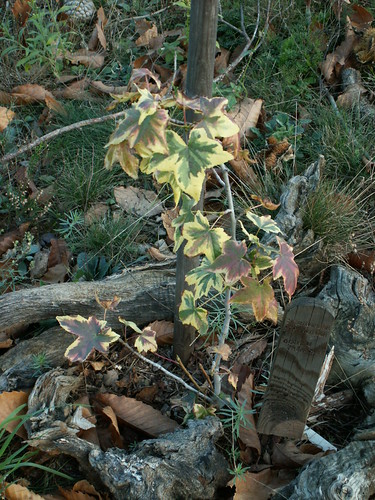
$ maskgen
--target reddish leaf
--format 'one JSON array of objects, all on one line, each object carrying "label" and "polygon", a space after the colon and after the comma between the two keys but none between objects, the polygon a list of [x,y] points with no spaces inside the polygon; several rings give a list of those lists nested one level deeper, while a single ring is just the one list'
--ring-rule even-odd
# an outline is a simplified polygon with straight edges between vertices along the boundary
[{"label": "reddish leaf", "polygon": [[16,0],[12,8],[12,12],[17,21],[18,24],[22,27],[24,26],[28,18],[31,11],[31,5],[30,7],[31,0]]},{"label": "reddish leaf", "polygon": [[278,242],[280,250],[280,255],[276,258],[273,269],[273,274],[274,280],[282,276],[284,281],[284,285],[285,289],[288,294],[290,299],[296,289],[297,285],[297,281],[299,274],[299,270],[297,265],[294,260],[293,249],[284,241],[277,237]]},{"label": "reddish leaf", "polygon": [[31,223],[27,222],[22,224],[19,228],[10,232],[3,234],[0,238],[0,256],[10,249],[13,248],[15,241],[21,241],[23,238],[25,233],[28,229]]},{"label": "reddish leaf", "polygon": [[224,243],[223,248],[223,253],[214,261],[210,267],[214,271],[222,271],[226,273],[226,279],[228,283],[232,284],[239,280],[240,278],[249,274],[251,270],[251,266],[249,262],[242,258],[247,254],[247,247],[245,241],[237,242],[233,240],[229,240]]},{"label": "reddish leaf", "polygon": [[257,201],[263,206],[269,210],[276,210],[280,205],[280,203],[276,204],[273,203],[269,197],[267,197],[261,198],[260,196],[256,195],[251,195],[251,198],[256,201]]},{"label": "reddish leaf", "polygon": [[95,297],[97,302],[100,306],[106,310],[115,311],[116,308],[119,303],[120,303],[121,299],[121,298],[115,295],[112,300],[100,300],[96,292]]},{"label": "reddish leaf", "polygon": [[274,292],[268,281],[265,280],[263,284],[259,283],[258,280],[248,277],[244,277],[240,280],[245,287],[236,292],[231,299],[231,302],[238,303],[248,303],[252,305],[256,321],[262,321],[265,319],[269,319],[275,323],[277,322],[277,315],[275,319],[274,306]]},{"label": "reddish leaf", "polygon": [[351,24],[355,29],[364,30],[369,29],[373,21],[373,17],[371,13],[363,7],[359,5],[351,5],[351,9],[352,11],[349,16]]},{"label": "reddish leaf", "polygon": [[66,267],[69,267],[69,262],[71,255],[65,240],[63,239],[51,239],[51,247],[49,256],[48,261],[48,269],[57,266],[58,264],[62,264]]},{"label": "reddish leaf", "polygon": [[75,316],[57,316],[56,318],[59,322],[62,328],[78,337],[66,350],[65,355],[67,357],[72,361],[84,361],[94,349],[95,349],[101,352],[107,352],[110,343],[116,341],[120,336],[107,327],[106,326],[107,321],[99,320],[93,316],[92,316],[87,319],[79,315]]}]

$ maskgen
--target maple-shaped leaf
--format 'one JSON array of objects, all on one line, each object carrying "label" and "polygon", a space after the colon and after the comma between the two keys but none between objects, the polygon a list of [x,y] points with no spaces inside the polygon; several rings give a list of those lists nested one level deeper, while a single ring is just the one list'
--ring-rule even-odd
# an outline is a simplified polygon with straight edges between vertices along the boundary
[{"label": "maple-shaped leaf", "polygon": [[153,95],[146,89],[138,89],[140,96],[139,100],[134,104],[133,108],[139,110],[141,114],[139,122],[140,124],[147,116],[152,115],[157,111],[159,104],[158,99],[155,99]]},{"label": "maple-shaped leaf", "polygon": [[185,278],[186,281],[189,285],[194,286],[194,295],[195,299],[199,298],[205,295],[208,295],[209,291],[213,288],[220,293],[223,289],[224,285],[222,276],[219,274],[211,270],[211,262],[206,258],[204,258],[199,266],[195,268],[188,273]]},{"label": "maple-shaped leaf", "polygon": [[183,292],[180,308],[179,306],[179,315],[181,320],[183,324],[191,325],[202,335],[206,334],[208,329],[207,312],[204,308],[198,307],[195,304],[193,293],[187,290]]},{"label": "maple-shaped leaf", "polygon": [[200,98],[190,98],[181,92],[179,90],[175,101],[177,105],[183,108],[187,108],[196,111],[200,112],[201,110],[201,102]]},{"label": "maple-shaped leaf", "polygon": [[122,168],[128,175],[134,179],[138,179],[138,174],[139,160],[133,153],[129,146],[128,141],[124,141],[115,145],[110,145],[107,152],[105,157],[104,164],[105,168],[109,170],[118,162]]},{"label": "maple-shaped leaf", "polygon": [[[258,321],[262,321],[265,319],[270,319],[274,322],[274,313],[273,309],[274,303],[274,291],[269,283],[266,279],[262,284],[256,279],[248,277],[244,277],[240,280],[245,287],[235,292],[230,301],[233,303],[248,303],[252,305],[255,318]],[[269,312],[271,307],[271,313]]]},{"label": "maple-shaped leaf", "polygon": [[210,99],[205,97],[200,97],[200,107],[203,114],[203,119],[193,128],[197,129],[202,128],[206,131],[208,137],[214,138],[217,137],[229,137],[239,133],[239,127],[225,114],[224,109],[228,103],[227,99],[220,97],[215,97]]},{"label": "maple-shaped leaf", "polygon": [[297,281],[299,274],[299,270],[297,264],[295,263],[293,251],[292,247],[290,246],[284,241],[277,236],[278,245],[279,243],[280,252],[279,256],[275,259],[273,270],[273,275],[274,279],[278,279],[282,275],[284,283],[284,287],[290,299],[296,289],[297,285]]},{"label": "maple-shaped leaf", "polygon": [[256,249],[249,253],[249,257],[252,267],[253,270],[256,275],[260,274],[261,271],[269,268],[273,266],[274,262],[274,260],[270,257],[261,253]]},{"label": "maple-shaped leaf", "polygon": [[184,225],[183,234],[186,244],[184,250],[185,255],[189,257],[193,257],[200,254],[204,254],[211,262],[221,253],[224,242],[230,239],[230,236],[226,234],[222,228],[211,228],[210,224],[207,218],[203,216],[199,210],[195,215],[193,222],[189,222]]},{"label": "maple-shaped leaf", "polygon": [[107,146],[115,145],[127,140],[130,148],[134,148],[141,157],[150,156],[155,153],[168,154],[168,147],[166,141],[166,129],[168,121],[168,114],[166,110],[162,109],[153,110],[153,114],[148,114],[132,106],[127,112],[124,120],[120,122],[117,128],[111,136]]},{"label": "maple-shaped leaf", "polygon": [[128,321],[121,317],[118,317],[119,322],[124,324],[128,327],[129,327],[133,330],[139,334],[142,334],[142,330],[133,322],[132,321]]},{"label": "maple-shaped leaf", "polygon": [[146,68],[134,68],[132,72],[128,84],[138,81],[143,78],[151,78],[156,84],[159,90],[161,86],[161,83],[157,75]]},{"label": "maple-shaped leaf", "polygon": [[72,361],[84,361],[94,349],[104,353],[108,350],[109,344],[117,340],[120,337],[112,329],[106,326],[107,322],[103,320],[98,320],[96,317],[92,316],[87,319],[79,315],[75,316],[57,316],[56,318],[62,328],[79,337],[65,350],[65,356]]},{"label": "maple-shaped leaf", "polygon": [[174,240],[175,242],[173,251],[176,253],[178,249],[184,240],[182,233],[182,229],[185,223],[194,221],[194,215],[192,211],[193,208],[196,203],[195,200],[191,198],[186,195],[182,195],[182,202],[180,207],[178,216],[172,221],[172,225],[175,229]]},{"label": "maple-shaped leaf", "polygon": [[153,352],[157,352],[156,332],[151,329],[146,327],[142,332],[136,339],[134,344],[139,353],[150,351]]},{"label": "maple-shaped leaf", "polygon": [[215,260],[211,265],[211,269],[214,271],[221,271],[225,272],[226,280],[228,284],[233,284],[241,278],[241,277],[246,276],[251,272],[251,266],[249,262],[243,258],[247,252],[247,247],[245,241],[237,242],[233,240],[227,240],[223,246],[223,253],[218,257]]},{"label": "maple-shaped leaf", "polygon": [[261,230],[265,231],[267,233],[279,233],[281,232],[279,228],[275,222],[272,219],[270,215],[263,216],[259,216],[255,214],[250,211],[249,210],[246,214],[247,218],[255,225]]}]

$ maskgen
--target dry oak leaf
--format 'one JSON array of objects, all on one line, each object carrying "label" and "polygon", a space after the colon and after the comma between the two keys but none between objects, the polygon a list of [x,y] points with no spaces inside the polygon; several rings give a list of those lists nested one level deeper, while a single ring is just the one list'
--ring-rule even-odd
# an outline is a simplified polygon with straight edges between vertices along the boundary
[{"label": "dry oak leaf", "polygon": [[351,24],[351,26],[361,31],[370,28],[371,25],[374,19],[370,12],[360,5],[351,5],[351,14],[350,12],[349,17]]},{"label": "dry oak leaf", "polygon": [[51,246],[48,261],[48,269],[53,267],[59,264],[62,264],[68,268],[71,255],[70,251],[65,240],[63,239],[52,239],[50,243]]},{"label": "dry oak leaf", "polygon": [[14,484],[5,483],[6,489],[4,493],[4,499],[9,500],[45,500],[45,497],[40,496],[27,488],[27,487],[20,484],[12,483]]},{"label": "dry oak leaf", "polygon": [[74,484],[72,490],[68,491],[63,489],[59,486],[59,490],[62,496],[67,500],[103,500],[103,498],[88,481],[82,480]]},{"label": "dry oak leaf", "polygon": [[[254,413],[249,413],[246,417],[246,426],[241,425],[240,428],[239,437],[243,444],[244,444],[249,448],[256,450],[259,457],[261,449],[260,441],[256,430],[254,417]],[[242,406],[244,405],[246,412],[253,412],[254,383],[254,376],[252,372],[243,384],[241,389],[238,395],[238,403]]]},{"label": "dry oak leaf", "polygon": [[130,186],[126,187],[120,186],[114,188],[114,196],[117,202],[126,212],[135,214],[140,217],[151,217],[160,214],[163,209],[162,203],[158,199],[157,194],[153,191]]},{"label": "dry oak leaf", "polygon": [[269,500],[271,497],[278,489],[283,487],[290,483],[294,476],[287,474],[283,471],[279,471],[268,468],[256,473],[247,472],[240,478],[242,479],[235,482],[236,492],[234,496],[234,500],[247,500],[251,499],[262,500]]},{"label": "dry oak leaf", "polygon": [[352,28],[349,23],[347,31],[345,40],[335,49],[335,51],[327,55],[321,66],[321,71],[327,83],[332,84],[336,82],[339,79],[342,69],[347,66],[348,60],[353,50],[353,48],[357,38]]},{"label": "dry oak leaf", "polygon": [[86,67],[93,69],[98,69],[102,67],[104,63],[105,56],[94,51],[90,51],[85,49],[80,49],[73,53],[68,53],[65,55],[66,59],[70,61],[73,64],[81,64]]},{"label": "dry oak leaf", "polygon": [[173,343],[174,327],[174,323],[170,321],[163,320],[159,321],[157,320],[146,326],[156,333],[155,339],[158,345],[172,345]]},{"label": "dry oak leaf", "polygon": [[26,105],[31,104],[37,102],[45,102],[48,108],[60,114],[66,114],[64,107],[57,101],[51,92],[47,90],[43,87],[37,84],[26,84],[14,87],[11,92],[11,96],[15,99],[17,104],[22,105]]},{"label": "dry oak leaf", "polygon": [[7,108],[3,107],[0,107],[0,132],[2,132],[6,129],[9,124],[13,119],[15,117],[15,113],[11,110]]},{"label": "dry oak leaf", "polygon": [[8,250],[13,248],[15,241],[21,241],[23,238],[30,225],[30,221],[22,224],[19,228],[4,234],[0,236],[0,256],[4,254]]},{"label": "dry oak leaf", "polygon": [[239,133],[241,138],[244,136],[250,136],[250,129],[256,126],[261,115],[263,103],[263,99],[257,99],[245,98],[235,106],[229,114],[231,118],[238,126],[240,130]]},{"label": "dry oak leaf", "polygon": [[[28,393],[21,391],[14,391],[10,392],[2,392],[0,395],[0,423],[7,419],[12,412],[22,405],[27,404],[28,400]],[[15,419],[6,424],[5,429],[9,432],[13,432],[19,423],[20,419]],[[27,434],[23,426],[17,430],[16,434],[23,438],[27,438]],[[27,409],[26,407],[17,415],[22,415],[26,413]]]},{"label": "dry oak leaf", "polygon": [[105,393],[96,395],[96,398],[99,402],[105,405],[111,406],[117,417],[132,427],[152,437],[157,437],[162,434],[172,432],[180,426],[176,422],[152,407],[133,398],[129,398],[125,396],[117,396],[113,394]]},{"label": "dry oak leaf", "polygon": [[67,86],[63,90],[54,90],[54,95],[59,98],[65,99],[80,100],[89,100],[93,97],[87,89],[90,87],[90,80],[86,78],[81,79],[83,80],[76,81]]}]

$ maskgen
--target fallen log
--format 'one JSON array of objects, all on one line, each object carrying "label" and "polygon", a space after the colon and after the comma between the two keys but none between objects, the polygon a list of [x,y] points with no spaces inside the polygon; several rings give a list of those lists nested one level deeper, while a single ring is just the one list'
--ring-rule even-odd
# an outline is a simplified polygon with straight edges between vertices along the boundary
[{"label": "fallen log", "polygon": [[108,326],[123,330],[123,325],[117,320],[119,316],[141,325],[152,321],[173,318],[175,294],[175,270],[170,268],[171,263],[162,263],[130,269],[119,275],[112,276],[102,281],[54,284],[11,292],[0,297],[0,332],[9,332],[48,319],[54,318],[59,315],[80,315],[86,317],[95,315],[102,320],[104,309],[97,303],[96,296],[101,300],[112,300],[115,295],[122,299],[114,312],[108,311],[106,317]]},{"label": "fallen log", "polygon": [[282,500],[286,498],[290,500],[337,500],[345,498],[365,500],[371,498],[375,491],[375,453],[374,440],[364,442],[353,442],[338,452],[310,462],[302,469],[297,478],[284,488],[278,491],[278,495],[273,496],[274,500]]}]

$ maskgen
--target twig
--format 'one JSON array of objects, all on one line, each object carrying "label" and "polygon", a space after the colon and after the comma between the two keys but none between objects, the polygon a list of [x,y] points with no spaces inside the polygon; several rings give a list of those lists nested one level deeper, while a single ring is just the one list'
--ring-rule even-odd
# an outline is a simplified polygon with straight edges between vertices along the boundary
[{"label": "twig", "polygon": [[[233,199],[231,189],[228,172],[228,170],[224,164],[222,164],[221,169],[223,176],[223,183],[224,181],[228,202],[228,210],[230,213],[231,224],[230,229],[231,236],[233,240],[236,240],[236,222]],[[225,316],[223,326],[219,336],[218,343],[219,348],[224,345],[229,333],[231,314],[231,307],[230,303],[231,293],[231,289],[228,287],[225,294]],[[217,397],[221,392],[221,379],[219,371],[222,356],[217,352],[212,364],[212,369],[214,384],[214,392]]]},{"label": "twig", "polygon": [[70,131],[82,128],[86,126],[102,123],[107,121],[112,120],[125,115],[127,111],[125,110],[116,113],[86,120],[74,123],[51,132],[22,147],[15,152],[6,155],[0,159],[0,163],[4,164],[10,161],[24,153],[31,150],[35,147],[56,137]]},{"label": "twig", "polygon": [[206,371],[201,363],[199,363],[199,367],[206,379],[212,391],[214,388],[210,378]]},{"label": "twig", "polygon": [[197,389],[197,390],[201,391],[200,387],[199,386],[192,376],[188,371],[182,362],[182,361],[178,355],[176,356],[176,360],[181,368]]},{"label": "twig", "polygon": [[150,18],[167,10],[168,10],[170,6],[168,6],[151,13],[145,14],[145,15],[130,17],[124,19],[123,18],[121,22],[132,20],[136,20],[143,19],[150,17]]},{"label": "twig", "polygon": [[246,43],[244,48],[236,59],[230,64],[228,66],[225,72],[217,76],[214,80],[214,82],[220,81],[240,63],[245,56],[247,52],[254,40],[259,27],[260,15],[260,0],[258,0],[258,12],[257,19],[252,38],[250,38],[246,31],[245,27],[243,9],[241,5],[241,30],[237,29],[243,35],[246,40]]},{"label": "twig", "polygon": [[131,352],[139,358],[145,362],[151,365],[155,368],[161,371],[171,378],[178,382],[179,384],[184,386],[187,389],[197,394],[201,397],[207,401],[212,404],[213,403],[212,399],[193,387],[192,387],[176,375],[175,375],[163,367],[159,364],[147,358],[135,350],[124,341],[121,339],[117,340]]}]

